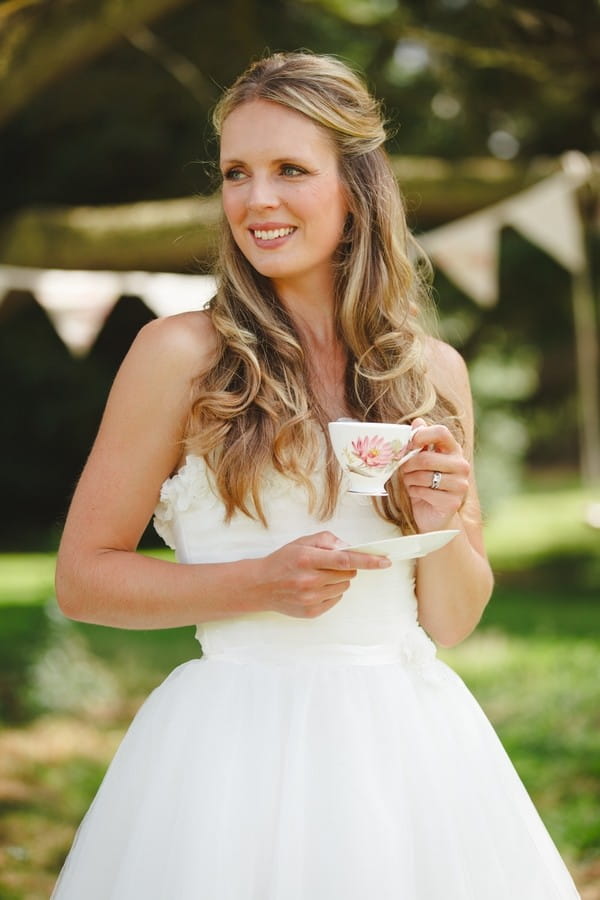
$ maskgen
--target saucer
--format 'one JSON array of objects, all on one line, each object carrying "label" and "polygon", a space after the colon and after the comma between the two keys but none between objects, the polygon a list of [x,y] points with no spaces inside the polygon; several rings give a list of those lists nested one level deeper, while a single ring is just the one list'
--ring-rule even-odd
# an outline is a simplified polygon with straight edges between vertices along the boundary
[{"label": "saucer", "polygon": [[444,546],[457,535],[461,532],[456,530],[444,530],[404,536],[349,546],[344,549],[387,557],[392,560],[402,560],[422,557]]}]

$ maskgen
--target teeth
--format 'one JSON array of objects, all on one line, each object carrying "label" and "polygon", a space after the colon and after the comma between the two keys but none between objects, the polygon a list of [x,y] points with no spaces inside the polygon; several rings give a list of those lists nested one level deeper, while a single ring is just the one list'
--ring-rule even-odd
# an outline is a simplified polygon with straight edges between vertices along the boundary
[{"label": "teeth", "polygon": [[285,228],[262,230],[254,229],[254,235],[261,240],[271,240],[289,235],[295,230],[293,227],[285,227]]}]

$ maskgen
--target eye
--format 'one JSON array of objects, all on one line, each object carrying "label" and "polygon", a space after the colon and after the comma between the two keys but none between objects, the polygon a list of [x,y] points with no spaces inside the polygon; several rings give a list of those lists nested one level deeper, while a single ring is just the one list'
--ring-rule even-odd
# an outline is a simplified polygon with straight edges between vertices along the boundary
[{"label": "eye", "polygon": [[285,164],[281,166],[281,174],[287,177],[295,177],[306,174],[306,170],[305,170],[298,166],[293,164]]},{"label": "eye", "polygon": [[243,180],[246,176],[242,169],[235,167],[230,168],[223,173],[224,180],[230,181],[234,182]]}]

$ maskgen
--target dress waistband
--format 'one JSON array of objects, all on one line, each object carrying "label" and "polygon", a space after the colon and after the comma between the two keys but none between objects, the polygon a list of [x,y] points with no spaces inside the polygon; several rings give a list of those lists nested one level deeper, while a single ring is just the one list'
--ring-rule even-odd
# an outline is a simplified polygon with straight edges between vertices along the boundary
[{"label": "dress waistband", "polygon": [[344,665],[364,665],[368,666],[404,663],[419,668],[432,662],[436,656],[436,646],[420,628],[392,643],[364,645],[360,644],[337,643],[289,644],[259,644],[230,646],[218,648],[203,648],[203,657],[208,660],[224,661],[235,663],[262,662],[273,663],[286,665],[307,662],[314,662]]}]

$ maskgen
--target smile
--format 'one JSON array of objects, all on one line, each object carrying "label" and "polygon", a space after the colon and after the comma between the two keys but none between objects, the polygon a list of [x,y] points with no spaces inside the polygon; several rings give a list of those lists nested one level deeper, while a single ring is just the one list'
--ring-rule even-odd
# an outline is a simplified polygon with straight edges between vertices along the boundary
[{"label": "smile", "polygon": [[261,241],[273,240],[287,236],[293,233],[297,228],[290,226],[288,227],[282,227],[274,229],[251,229],[253,236]]}]

